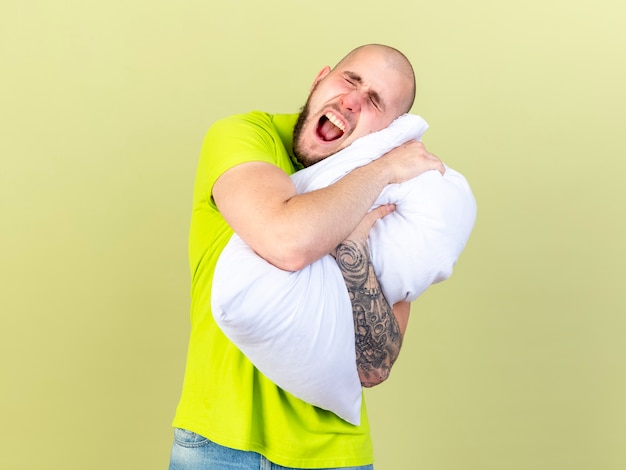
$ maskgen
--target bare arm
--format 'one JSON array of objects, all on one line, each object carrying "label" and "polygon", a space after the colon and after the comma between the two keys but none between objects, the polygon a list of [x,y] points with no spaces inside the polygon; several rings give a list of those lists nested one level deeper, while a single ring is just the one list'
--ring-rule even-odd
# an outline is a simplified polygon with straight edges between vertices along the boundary
[{"label": "bare arm", "polygon": [[391,307],[384,297],[371,262],[367,237],[369,229],[378,218],[385,215],[391,209],[384,207],[378,209],[378,213],[373,212],[369,214],[350,237],[338,246],[335,253],[336,260],[346,283],[352,305],[355,334],[355,344],[358,374],[363,386],[371,387],[379,384],[388,378],[392,367],[400,352],[403,337],[407,326],[410,307],[409,302],[400,302]]},{"label": "bare arm", "polygon": [[228,223],[243,240],[262,257],[279,268],[289,270],[298,270],[331,251],[354,230],[386,184],[402,182],[430,169],[436,169],[443,172],[443,166],[440,160],[425,150],[423,144],[412,141],[393,150],[374,162],[356,169],[331,186],[304,194],[298,195],[290,178],[280,169],[267,163],[249,162],[234,167],[224,173],[213,186],[212,193],[218,208]]}]

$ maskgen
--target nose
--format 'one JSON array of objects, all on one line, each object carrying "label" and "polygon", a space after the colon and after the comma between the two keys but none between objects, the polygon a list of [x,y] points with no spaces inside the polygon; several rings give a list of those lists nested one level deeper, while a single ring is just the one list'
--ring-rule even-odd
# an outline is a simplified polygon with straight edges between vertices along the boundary
[{"label": "nose", "polygon": [[342,106],[346,109],[352,112],[360,112],[362,101],[364,98],[361,93],[358,92],[358,90],[353,90],[343,95],[341,101]]}]

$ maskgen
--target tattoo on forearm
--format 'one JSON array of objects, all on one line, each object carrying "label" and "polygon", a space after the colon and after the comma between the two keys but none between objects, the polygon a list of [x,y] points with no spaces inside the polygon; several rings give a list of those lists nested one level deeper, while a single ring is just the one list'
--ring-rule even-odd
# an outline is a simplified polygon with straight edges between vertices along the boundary
[{"label": "tattoo on forearm", "polygon": [[384,297],[374,271],[369,254],[369,248],[366,241],[347,240],[338,246],[336,253],[336,259],[345,281],[352,305],[355,334],[357,369],[363,386],[370,387],[378,384],[387,378],[393,364],[399,355],[402,339],[399,327],[391,307]]}]

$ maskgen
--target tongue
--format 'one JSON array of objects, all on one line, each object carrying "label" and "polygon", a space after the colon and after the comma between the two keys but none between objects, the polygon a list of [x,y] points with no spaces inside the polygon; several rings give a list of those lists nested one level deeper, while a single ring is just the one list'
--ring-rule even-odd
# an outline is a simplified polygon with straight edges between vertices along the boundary
[{"label": "tongue", "polygon": [[326,141],[331,141],[337,139],[343,135],[343,131],[336,126],[329,120],[326,119],[321,125],[318,130],[319,135]]}]

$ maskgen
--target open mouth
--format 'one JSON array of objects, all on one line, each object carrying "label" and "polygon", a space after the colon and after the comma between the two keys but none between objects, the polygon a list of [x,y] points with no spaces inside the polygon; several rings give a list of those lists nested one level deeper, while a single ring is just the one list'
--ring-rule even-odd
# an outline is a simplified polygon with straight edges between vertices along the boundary
[{"label": "open mouth", "polygon": [[345,125],[333,112],[328,112],[319,119],[317,130],[317,134],[323,141],[330,142],[338,139],[343,136],[345,129]]}]

